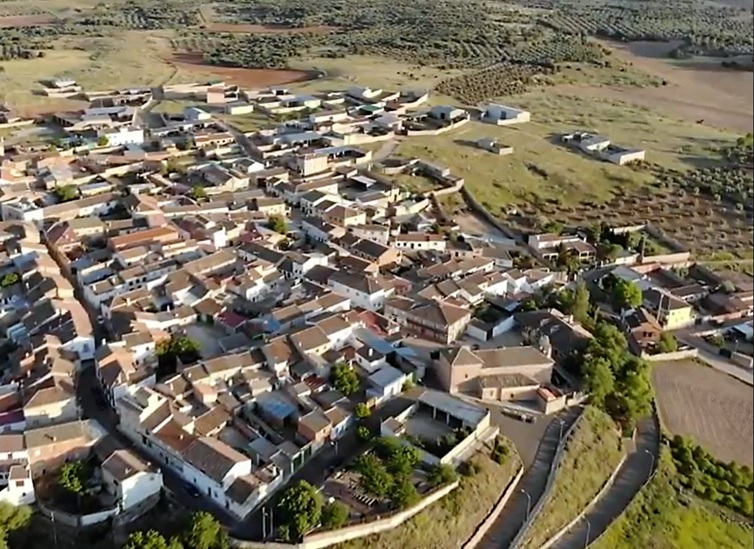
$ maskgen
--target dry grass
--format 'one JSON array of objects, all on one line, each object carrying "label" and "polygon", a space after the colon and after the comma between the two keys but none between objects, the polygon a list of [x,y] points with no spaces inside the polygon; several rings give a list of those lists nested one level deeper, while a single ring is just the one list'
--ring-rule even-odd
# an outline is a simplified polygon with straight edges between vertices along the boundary
[{"label": "dry grass", "polygon": [[339,549],[458,549],[470,536],[492,508],[515,473],[520,462],[514,450],[507,462],[501,466],[494,462],[485,454],[478,454],[473,459],[480,469],[474,476],[461,478],[461,485],[447,496],[395,529],[381,534],[355,540],[336,546]]},{"label": "dry grass", "polygon": [[[657,189],[650,171],[605,163],[565,148],[557,142],[556,136],[577,129],[586,129],[607,135],[618,144],[646,148],[648,161],[674,169],[688,169],[717,157],[720,147],[733,142],[737,134],[687,122],[661,117],[645,108],[614,101],[601,101],[563,94],[552,90],[534,92],[511,98],[503,98],[502,102],[532,111],[533,122],[507,128],[473,122],[441,136],[409,138],[403,141],[397,151],[400,156],[422,158],[450,168],[453,173],[465,178],[467,187],[486,207],[514,229],[526,231],[535,229],[545,221],[555,220],[572,225],[601,223],[624,224],[651,222],[695,252],[742,251],[753,246],[750,224],[742,213],[702,197],[696,197],[678,190]],[[513,155],[498,157],[476,147],[473,143],[481,137],[491,137],[514,148]],[[520,215],[508,216],[514,206]]]},{"label": "dry grass", "polygon": [[14,60],[1,63],[5,69],[0,80],[0,92],[12,106],[25,113],[46,112],[63,109],[81,108],[85,103],[81,101],[61,100],[52,100],[37,93],[42,87],[38,81],[55,77],[71,77],[86,89],[93,90],[137,86],[153,86],[168,82],[189,81],[211,78],[211,73],[193,72],[183,70],[166,61],[170,54],[169,32],[155,32],[128,31],[107,38],[69,37],[58,41],[54,50],[47,51],[45,57],[31,60]]},{"label": "dry grass", "polygon": [[[413,65],[390,59],[370,56],[350,56],[340,59],[309,56],[290,60],[288,64],[292,69],[303,70],[320,70],[325,72],[327,76],[318,80],[290,86],[302,91],[318,91],[332,89],[344,89],[358,84],[389,90],[395,90],[403,88],[422,89],[430,89],[443,78],[462,73],[454,70],[443,71],[433,67],[424,67]],[[431,101],[447,103],[450,99],[435,95]]]},{"label": "dry grass", "polygon": [[751,467],[754,463],[754,436],[752,426],[754,407],[751,387],[731,377],[695,361],[679,361],[658,364],[653,368],[652,377],[663,427],[671,433],[692,437],[719,459],[726,461],[732,460]]},{"label": "dry grass", "polygon": [[526,549],[535,549],[539,547],[581,512],[598,492],[620,462],[622,454],[620,436],[611,418],[605,412],[588,406],[573,436],[567,445],[566,452],[557,473],[550,496],[528,532],[522,547]]}]

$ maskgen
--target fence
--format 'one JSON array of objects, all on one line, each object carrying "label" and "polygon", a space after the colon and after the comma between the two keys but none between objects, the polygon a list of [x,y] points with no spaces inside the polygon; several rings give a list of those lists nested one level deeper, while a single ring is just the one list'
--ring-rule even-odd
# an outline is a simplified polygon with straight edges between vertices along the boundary
[{"label": "fence", "polygon": [[624,452],[624,454],[617,466],[600,490],[594,497],[585,507],[582,512],[554,535],[543,544],[539,549],[548,549],[553,545],[566,533],[586,515],[612,485],[621,467],[622,467],[628,456]]},{"label": "fence", "polygon": [[559,442],[557,450],[550,467],[545,487],[543,492],[529,514],[523,525],[514,538],[510,546],[515,549],[520,545],[529,529],[537,517],[548,498],[553,485],[556,473],[561,461],[563,452],[569,439],[580,422],[583,417],[583,409],[574,422],[564,434]]},{"label": "fence", "polygon": [[84,515],[77,515],[64,512],[64,511],[48,508],[38,501],[38,507],[41,513],[53,522],[59,522],[68,526],[77,528],[99,524],[117,515],[119,511],[117,507],[104,510],[96,513],[92,513]]},{"label": "fence", "polygon": [[302,542],[297,544],[291,544],[268,542],[250,542],[232,539],[231,545],[239,549],[320,549],[351,540],[380,533],[395,528],[427,507],[441,499],[459,486],[459,480],[438,489],[428,495],[417,504],[410,508],[403,511],[396,512],[387,517],[361,524],[357,524],[326,532],[317,533],[305,536]]},{"label": "fence", "polygon": [[486,534],[489,529],[498,518],[511,496],[515,491],[518,484],[524,472],[523,464],[519,464],[519,468],[518,472],[515,476],[509,483],[498,502],[493,508],[471,537],[463,544],[462,549],[474,549],[479,544]]}]

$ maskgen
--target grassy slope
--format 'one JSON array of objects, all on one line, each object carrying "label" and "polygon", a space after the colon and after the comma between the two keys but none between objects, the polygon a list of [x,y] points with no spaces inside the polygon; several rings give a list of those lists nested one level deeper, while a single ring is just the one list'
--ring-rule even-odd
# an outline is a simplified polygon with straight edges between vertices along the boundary
[{"label": "grassy slope", "polygon": [[577,515],[597,493],[620,461],[622,454],[620,447],[620,437],[611,418],[603,412],[595,408],[589,407],[569,443],[556,477],[551,495],[543,507],[541,512],[531,527],[523,545],[524,549],[536,549]]},{"label": "grassy slope", "polygon": [[337,546],[338,549],[458,549],[486,516],[497,501],[517,469],[519,461],[516,453],[502,467],[483,455],[478,454],[474,459],[480,470],[473,477],[461,477],[461,485],[445,498],[426,509],[396,529],[377,535],[359,539]]},{"label": "grassy slope", "polygon": [[751,529],[726,519],[697,500],[686,501],[678,493],[672,483],[674,471],[670,456],[666,451],[662,457],[659,471],[647,487],[637,495],[624,514],[610,527],[599,541],[593,545],[593,549],[709,549],[742,549],[754,547]]},{"label": "grassy slope", "polygon": [[[641,147],[647,150],[647,160],[674,168],[689,168],[691,159],[711,158],[721,145],[733,141],[737,135],[716,129],[663,118],[645,108],[604,100],[597,100],[568,95],[545,89],[512,98],[506,98],[502,101],[513,106],[525,108],[532,113],[532,122],[505,128],[474,122],[440,136],[411,138],[403,141],[396,153],[405,157],[419,157],[449,167],[454,174],[465,178],[467,186],[478,199],[497,208],[506,204],[527,202],[534,198],[558,198],[563,205],[572,205],[584,200],[605,201],[613,195],[648,186],[652,179],[649,174],[595,160],[574,152],[552,142],[556,135],[579,129],[597,131],[628,147]],[[514,148],[513,155],[500,157],[475,147],[472,143],[482,137],[491,137]]]}]

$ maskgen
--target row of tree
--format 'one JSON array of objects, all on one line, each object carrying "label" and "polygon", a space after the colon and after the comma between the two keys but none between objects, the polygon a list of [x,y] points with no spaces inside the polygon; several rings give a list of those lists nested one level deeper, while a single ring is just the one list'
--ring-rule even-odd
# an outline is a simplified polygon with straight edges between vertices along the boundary
[{"label": "row of tree", "polygon": [[747,466],[740,466],[734,462],[726,463],[715,458],[690,438],[677,435],[670,442],[671,453],[681,478],[681,484],[703,498],[750,517],[754,515],[754,477],[751,469]]}]

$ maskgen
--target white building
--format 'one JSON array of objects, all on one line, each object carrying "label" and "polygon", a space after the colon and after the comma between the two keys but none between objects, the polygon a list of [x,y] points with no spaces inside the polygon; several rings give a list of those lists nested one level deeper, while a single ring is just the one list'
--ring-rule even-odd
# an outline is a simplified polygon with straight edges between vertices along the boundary
[{"label": "white building", "polygon": [[487,123],[494,124],[499,126],[530,122],[531,116],[529,112],[500,104],[490,104],[485,106],[481,116],[481,121]]},{"label": "white building", "polygon": [[108,141],[108,145],[113,147],[131,145],[141,145],[146,141],[143,128],[123,127],[112,130],[102,130],[98,133],[100,137],[106,137]]},{"label": "white building", "polygon": [[336,293],[345,297],[349,298],[354,306],[373,311],[381,311],[384,307],[385,301],[392,293],[392,289],[388,288],[378,276],[369,276],[362,274],[349,273],[338,271],[331,276],[328,280],[328,285]]},{"label": "white building", "polygon": [[128,510],[159,494],[163,485],[162,473],[155,469],[128,450],[116,450],[103,462],[101,468],[103,480],[108,491],[116,496],[118,505],[121,512]]}]

